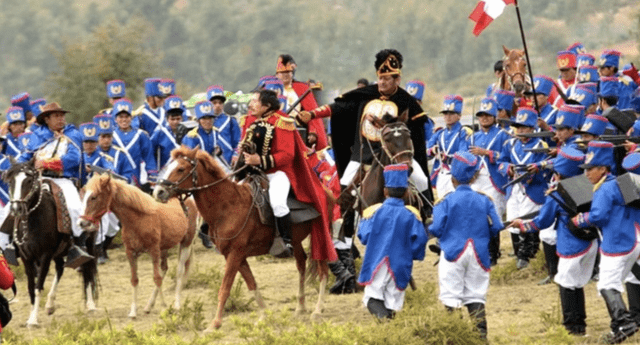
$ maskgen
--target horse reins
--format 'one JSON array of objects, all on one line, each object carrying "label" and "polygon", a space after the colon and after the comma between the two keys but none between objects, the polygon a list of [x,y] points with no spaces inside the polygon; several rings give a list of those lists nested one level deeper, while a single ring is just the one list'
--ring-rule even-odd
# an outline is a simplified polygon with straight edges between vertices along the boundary
[{"label": "horse reins", "polygon": [[[23,230],[26,230],[26,222],[24,218],[26,217],[36,209],[40,206],[42,199],[43,194],[42,186],[43,186],[41,174],[38,172],[37,183],[32,185],[32,187],[27,195],[24,199],[16,200],[12,198],[11,203],[23,204],[25,205],[24,209],[28,209],[26,213],[22,214],[16,214],[14,217],[13,238],[17,245],[20,246],[26,241],[27,235],[27,231],[23,231],[22,239],[18,240],[18,226],[22,224]],[[26,206],[28,202],[33,196],[37,191],[41,191],[38,194],[38,199],[35,205],[29,210]],[[24,170],[19,171],[31,176],[35,175],[29,170]]]}]

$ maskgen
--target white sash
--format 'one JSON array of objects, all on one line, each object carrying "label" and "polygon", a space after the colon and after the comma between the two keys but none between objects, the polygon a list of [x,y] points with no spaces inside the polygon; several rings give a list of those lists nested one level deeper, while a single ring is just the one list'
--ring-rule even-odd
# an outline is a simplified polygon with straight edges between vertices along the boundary
[{"label": "white sash", "polygon": [[135,144],[140,134],[140,130],[138,130],[128,145],[124,145],[121,139],[116,131],[114,131],[113,136],[113,137],[116,141],[117,145],[121,147],[126,157],[129,161],[133,168],[133,169],[137,169],[137,165],[134,160],[129,151],[131,147]]},{"label": "white sash", "polygon": [[[533,152],[527,152],[525,156],[521,159],[519,157],[516,151],[515,150],[515,145],[513,145],[511,149],[511,153],[518,165],[523,165],[529,159]],[[542,141],[540,140],[531,148],[534,148],[532,149],[539,148]],[[515,138],[511,140],[517,140]],[[523,149],[524,151],[524,146]]]},{"label": "white sash", "polygon": [[164,113],[162,108],[158,108],[158,111],[159,115],[157,115],[147,107],[144,107],[142,111],[143,114],[147,115],[150,119],[156,123],[156,127],[148,132],[151,133],[156,130],[158,126],[163,127],[165,113]]},{"label": "white sash", "polygon": [[[219,139],[229,150],[233,150],[234,149],[230,143],[224,138],[225,137],[221,135],[220,134]],[[225,122],[219,127],[217,129],[218,133],[220,133],[229,125],[230,121],[230,117],[228,115],[227,118]]]},{"label": "white sash", "polygon": [[12,141],[11,139],[7,139],[6,141],[7,143],[11,148],[13,150],[17,153],[15,154],[20,154],[21,152],[22,151],[18,149]]}]

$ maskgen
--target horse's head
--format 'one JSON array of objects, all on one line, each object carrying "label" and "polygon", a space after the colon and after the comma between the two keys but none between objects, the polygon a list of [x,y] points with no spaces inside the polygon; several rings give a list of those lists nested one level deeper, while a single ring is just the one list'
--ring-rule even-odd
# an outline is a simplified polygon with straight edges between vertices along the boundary
[{"label": "horse's head", "polygon": [[170,198],[184,191],[187,191],[196,186],[197,180],[197,174],[196,170],[198,162],[196,157],[197,149],[190,149],[183,146],[172,151],[172,159],[163,170],[160,175],[158,182],[155,187],[153,193],[154,198],[162,202],[166,202]]},{"label": "horse's head", "polygon": [[503,60],[503,69],[513,89],[517,95],[521,95],[527,86],[527,64],[524,52],[524,50],[514,49],[509,49],[503,46],[505,57]]},{"label": "horse's head", "polygon": [[13,215],[21,215],[27,213],[28,209],[27,207],[34,198],[35,196],[39,195],[41,184],[39,171],[35,167],[33,158],[29,161],[24,163],[14,164],[3,174],[4,181],[9,185],[9,189],[11,206],[10,210]]},{"label": "horse's head", "polygon": [[411,168],[414,151],[413,144],[411,137],[411,133],[406,124],[401,121],[396,121],[394,122],[387,122],[381,130],[381,142],[382,148],[390,160],[391,164],[406,164]]},{"label": "horse's head", "polygon": [[107,174],[95,174],[87,183],[84,188],[84,193],[82,197],[82,202],[81,215],[78,220],[78,224],[84,231],[98,231],[100,221],[103,215],[108,212],[110,206],[113,199],[113,189],[111,183],[111,175]]}]

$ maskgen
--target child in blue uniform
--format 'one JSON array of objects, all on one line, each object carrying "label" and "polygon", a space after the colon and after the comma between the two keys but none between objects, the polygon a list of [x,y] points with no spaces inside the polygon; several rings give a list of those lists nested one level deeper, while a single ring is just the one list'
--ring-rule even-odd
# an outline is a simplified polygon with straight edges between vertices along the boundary
[{"label": "child in blue uniform", "polygon": [[456,189],[434,206],[434,222],[429,226],[429,233],[438,238],[442,249],[438,271],[440,292],[439,298],[449,311],[466,305],[470,314],[476,317],[476,326],[484,339],[486,338],[487,330],[485,311],[486,296],[489,285],[490,257],[488,249],[490,238],[498,235],[500,230],[504,228],[501,218],[497,214],[490,198],[472,190],[469,185],[477,176],[480,159],[467,151],[454,154],[451,167],[452,181]]},{"label": "child in blue uniform", "polygon": [[[533,232],[550,227],[555,223],[555,230],[557,230],[557,247],[553,246],[553,255],[558,255],[559,259],[556,263],[556,272],[548,272],[559,286],[565,328],[572,334],[582,335],[586,333],[584,287],[590,280],[595,263],[598,249],[597,234],[592,232],[590,237],[583,233],[579,237],[567,227],[569,220],[569,214],[560,205],[559,201],[565,202],[555,188],[549,191],[544,204],[539,213],[533,220],[527,221],[516,219],[508,226],[520,228],[522,232]],[[583,173],[579,166],[584,162],[584,154],[575,148],[566,146],[560,149],[557,157],[548,164],[554,171],[558,180],[575,176]],[[547,262],[551,267],[548,257]]]},{"label": "child in blue uniform", "polygon": [[581,166],[586,169],[585,175],[594,186],[594,192],[590,211],[578,215],[571,219],[570,226],[575,226],[581,228],[593,226],[600,228],[602,236],[601,245],[600,276],[597,287],[607,306],[611,320],[611,333],[607,335],[607,342],[612,343],[620,343],[638,331],[638,326],[631,316],[624,303],[621,294],[624,290],[622,281],[638,284],[638,280],[631,271],[632,267],[639,262],[640,250],[638,233],[640,229],[640,210],[625,205],[622,194],[615,178],[610,172],[613,161],[613,143],[598,141],[590,141],[585,160],[585,164]]},{"label": "child in blue uniform", "polygon": [[408,184],[408,166],[404,164],[388,165],[384,170],[385,186],[384,192],[387,198],[383,203],[374,205],[366,209],[363,213],[363,219],[359,226],[358,237],[363,244],[367,245],[358,283],[365,286],[363,301],[371,313],[381,319],[386,318],[392,318],[395,311],[401,310],[404,302],[405,290],[411,278],[413,260],[423,260],[425,255],[425,249],[427,238],[418,210],[410,206],[405,206],[402,197],[406,193]]}]

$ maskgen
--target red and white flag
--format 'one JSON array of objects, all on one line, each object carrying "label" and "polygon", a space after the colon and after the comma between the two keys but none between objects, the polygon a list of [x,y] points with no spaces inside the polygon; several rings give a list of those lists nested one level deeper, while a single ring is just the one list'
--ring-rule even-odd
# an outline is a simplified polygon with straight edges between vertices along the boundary
[{"label": "red and white flag", "polygon": [[495,19],[502,14],[506,5],[515,3],[515,0],[481,0],[477,5],[473,12],[470,14],[469,18],[475,22],[477,22],[473,30],[473,35],[477,36]]}]

